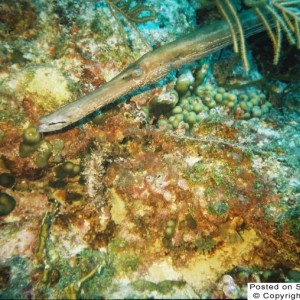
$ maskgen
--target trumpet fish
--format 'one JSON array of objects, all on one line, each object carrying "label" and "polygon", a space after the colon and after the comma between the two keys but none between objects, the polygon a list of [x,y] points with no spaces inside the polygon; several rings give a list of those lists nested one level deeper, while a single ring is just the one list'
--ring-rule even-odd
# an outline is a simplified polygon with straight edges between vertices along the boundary
[{"label": "trumpet fish", "polygon": [[[39,132],[50,132],[62,129],[84,118],[99,109],[134,90],[153,83],[166,76],[169,72],[178,68],[187,63],[197,60],[226,47],[232,43],[232,38],[230,29],[226,21],[220,20],[175,40],[143,55],[134,63],[130,65],[113,79],[91,92],[45,116],[40,118]],[[259,18],[249,10],[239,16],[244,30],[245,37],[251,36],[264,30],[264,26]]]}]

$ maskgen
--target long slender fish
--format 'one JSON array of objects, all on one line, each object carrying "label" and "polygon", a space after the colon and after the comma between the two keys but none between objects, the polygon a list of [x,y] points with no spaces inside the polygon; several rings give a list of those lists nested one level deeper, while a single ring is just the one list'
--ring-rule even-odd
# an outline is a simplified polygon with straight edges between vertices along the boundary
[{"label": "long slender fish", "polygon": [[[167,44],[153,51],[149,52],[144,55],[134,63],[130,65],[118,75],[92,92],[62,107],[50,114],[40,118],[40,124],[38,128],[39,132],[50,132],[59,130],[80,120],[100,108],[110,103],[131,91],[155,82],[167,75],[170,71],[178,68],[187,63],[206,56],[231,44],[232,42],[230,30],[228,24],[222,20],[214,23]],[[240,16],[244,30],[245,36],[250,36],[255,34],[264,30],[263,24],[257,16],[248,11]]]}]

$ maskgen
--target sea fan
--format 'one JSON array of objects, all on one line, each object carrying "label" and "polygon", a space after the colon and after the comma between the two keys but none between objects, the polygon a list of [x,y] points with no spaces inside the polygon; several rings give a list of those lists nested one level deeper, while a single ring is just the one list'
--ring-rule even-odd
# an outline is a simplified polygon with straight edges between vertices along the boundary
[{"label": "sea fan", "polygon": [[[296,44],[298,49],[300,49],[300,31],[299,27],[300,19],[300,0],[244,0],[244,4],[250,7],[253,7],[255,12],[260,18],[273,44],[274,50],[274,58],[273,60],[274,64],[278,64],[281,48],[282,32],[285,33],[290,44]],[[235,53],[241,52],[244,68],[249,71],[249,66],[246,54],[245,39],[242,26],[232,0],[215,0],[215,3],[221,13],[228,24],[231,32],[234,49]],[[236,33],[235,26],[237,29],[238,34]],[[237,44],[239,40],[240,46]]]},{"label": "sea fan", "polygon": [[148,49],[151,50],[152,48],[147,41],[140,32],[135,23],[142,23],[155,20],[156,16],[156,13],[152,7],[145,5],[140,2],[136,2],[132,0],[105,0],[106,3],[111,13],[116,20],[121,31],[125,41],[125,31],[119,19],[116,15],[115,12],[123,16],[130,26],[136,31],[140,38]]}]

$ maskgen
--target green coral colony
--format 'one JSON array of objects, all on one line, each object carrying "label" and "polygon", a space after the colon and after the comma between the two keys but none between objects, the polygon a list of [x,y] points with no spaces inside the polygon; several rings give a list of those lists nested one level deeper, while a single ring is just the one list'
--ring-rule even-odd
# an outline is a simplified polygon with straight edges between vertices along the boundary
[{"label": "green coral colony", "polygon": [[[8,215],[9,213],[13,211],[16,205],[16,201],[15,200],[12,196],[4,192],[0,191],[0,217]],[[12,188],[15,184],[15,179],[13,175],[9,173],[1,173],[0,176],[0,189],[1,187],[8,188]]]},{"label": "green coral colony", "polygon": [[15,184],[15,180],[14,176],[9,173],[4,173],[0,174],[0,186],[7,187],[5,188],[10,188]]},{"label": "green coral colony", "polygon": [[13,211],[16,205],[16,202],[13,197],[8,194],[4,192],[0,192],[0,216],[5,216],[9,214],[9,213]]},{"label": "green coral colony", "polygon": [[48,161],[52,154],[53,148],[52,144],[46,140],[42,140],[42,136],[35,127],[29,127],[25,129],[22,137],[23,139],[19,147],[19,153],[20,157],[25,158],[34,155],[33,158],[34,163],[40,168],[44,168],[48,165]]},{"label": "green coral colony", "polygon": [[182,128],[187,130],[192,129],[196,129],[200,120],[205,118],[205,116],[217,109],[221,110],[229,114],[233,114],[236,119],[241,119],[260,118],[271,110],[272,104],[266,100],[266,94],[257,92],[245,92],[234,90],[228,91],[223,87],[215,87],[210,84],[203,84],[208,68],[204,65],[193,74],[190,70],[180,75],[177,79],[174,89],[166,92],[152,99],[149,104],[149,112],[155,115],[164,114],[168,111],[165,117],[160,117],[158,121],[158,127],[174,129]]},{"label": "green coral colony", "polygon": [[69,177],[73,177],[77,176],[80,173],[81,169],[80,165],[72,163],[73,162],[67,161],[63,163],[56,167],[55,172],[57,178],[63,179]]}]

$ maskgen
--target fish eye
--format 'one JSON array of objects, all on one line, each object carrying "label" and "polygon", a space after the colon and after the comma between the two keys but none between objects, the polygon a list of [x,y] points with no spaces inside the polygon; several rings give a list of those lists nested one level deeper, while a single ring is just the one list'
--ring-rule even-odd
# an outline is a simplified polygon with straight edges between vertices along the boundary
[{"label": "fish eye", "polygon": [[135,68],[133,71],[133,75],[134,77],[138,77],[142,75],[143,74],[143,70],[140,68]]},{"label": "fish eye", "polygon": [[122,77],[122,79],[126,79],[137,78],[143,75],[144,71],[139,67],[135,67],[130,70],[129,69],[127,70],[131,72],[129,72]]}]

